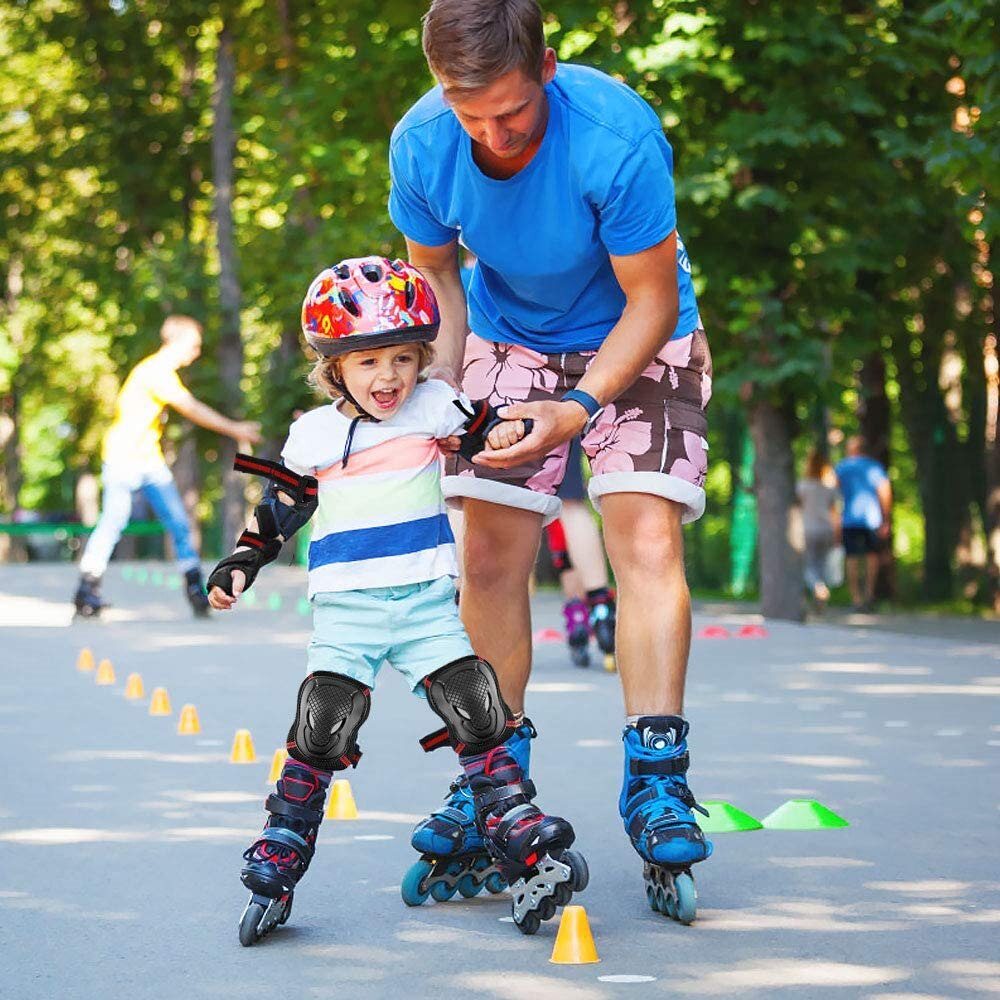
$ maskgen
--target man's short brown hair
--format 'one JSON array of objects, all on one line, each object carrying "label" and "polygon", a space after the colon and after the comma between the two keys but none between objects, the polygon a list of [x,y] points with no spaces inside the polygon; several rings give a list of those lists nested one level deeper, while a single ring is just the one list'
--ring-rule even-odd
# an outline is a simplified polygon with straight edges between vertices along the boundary
[{"label": "man's short brown hair", "polygon": [[449,92],[473,92],[485,88],[510,71],[520,68],[530,79],[541,80],[545,50],[545,41],[541,11],[536,0],[434,0],[423,19],[423,49],[431,70]]}]

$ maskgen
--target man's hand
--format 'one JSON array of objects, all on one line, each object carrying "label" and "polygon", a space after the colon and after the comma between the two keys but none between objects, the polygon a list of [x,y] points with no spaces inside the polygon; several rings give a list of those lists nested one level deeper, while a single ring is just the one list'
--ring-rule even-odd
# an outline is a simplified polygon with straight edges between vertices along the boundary
[{"label": "man's hand", "polygon": [[475,456],[472,462],[491,468],[512,468],[545,454],[582,432],[588,420],[586,411],[575,402],[545,401],[526,402],[498,408],[505,421],[519,421],[529,417],[535,422],[531,432],[515,443],[497,450],[487,450]]},{"label": "man's hand", "polygon": [[215,610],[230,610],[237,602],[238,598],[244,590],[246,577],[242,570],[234,569],[231,574],[233,595],[231,596],[217,586],[212,587],[208,594],[209,603]]},{"label": "man's hand", "polygon": [[241,443],[258,444],[262,440],[261,431],[261,423],[254,421],[235,421],[233,431],[230,435],[236,441]]}]

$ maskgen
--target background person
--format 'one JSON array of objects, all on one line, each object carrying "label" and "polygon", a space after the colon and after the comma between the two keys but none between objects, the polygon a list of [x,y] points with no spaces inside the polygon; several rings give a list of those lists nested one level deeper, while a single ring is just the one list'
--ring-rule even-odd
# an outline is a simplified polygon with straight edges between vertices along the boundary
[{"label": "background person", "polygon": [[851,436],[845,444],[845,457],[836,467],[835,472],[843,501],[842,534],[846,560],[846,577],[854,608],[865,611],[874,609],[874,591],[878,569],[879,555],[890,536],[892,497],[892,487],[885,468],[876,460],[865,454],[865,442],[862,436]]},{"label": "background person", "polygon": [[100,592],[101,580],[114,549],[130,520],[133,492],[140,488],[173,540],[178,568],[185,578],[185,592],[196,616],[207,616],[209,607],[201,574],[198,555],[192,543],[187,513],[161,449],[164,407],[169,406],[194,423],[247,444],[260,442],[260,426],[257,422],[232,420],[195,398],[180,381],[176,371],[191,364],[201,353],[202,327],[195,319],[182,315],[172,315],[165,320],[160,331],[162,345],[158,351],[138,363],[126,379],[116,399],[114,419],[103,440],[102,459],[103,500],[101,514],[80,559],[80,578],[74,601],[76,612],[85,617],[97,616],[104,605]]},{"label": "background person", "polygon": [[803,476],[796,485],[796,492],[801,506],[805,543],[804,579],[818,609],[822,610],[830,599],[830,587],[840,584],[829,579],[828,567],[831,550],[840,540],[840,517],[837,504],[838,500],[837,480],[833,468],[825,455],[817,449],[812,449],[808,454]]}]

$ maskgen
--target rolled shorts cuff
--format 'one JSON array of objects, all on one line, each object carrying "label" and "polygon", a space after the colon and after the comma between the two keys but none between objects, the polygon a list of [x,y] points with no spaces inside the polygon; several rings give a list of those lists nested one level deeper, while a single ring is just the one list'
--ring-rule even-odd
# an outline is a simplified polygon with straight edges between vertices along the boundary
[{"label": "rolled shorts cuff", "polygon": [[465,498],[482,500],[504,506],[540,513],[543,518],[543,526],[547,525],[558,518],[562,503],[557,496],[539,493],[527,488],[466,475],[454,475],[442,477],[442,489],[449,506],[455,509],[461,509],[460,499]]},{"label": "rolled shorts cuff", "polygon": [[697,520],[704,514],[706,498],[704,489],[676,476],[664,473],[648,471],[624,471],[595,475],[590,479],[588,492],[592,503],[597,511],[601,510],[600,497],[612,493],[643,493],[662,497],[682,504],[685,509],[681,520],[683,525]]}]

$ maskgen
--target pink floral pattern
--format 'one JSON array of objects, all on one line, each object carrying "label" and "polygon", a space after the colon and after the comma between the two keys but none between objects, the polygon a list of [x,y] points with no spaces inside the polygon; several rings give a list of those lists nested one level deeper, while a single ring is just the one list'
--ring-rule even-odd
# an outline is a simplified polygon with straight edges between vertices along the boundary
[{"label": "pink floral pattern", "polygon": [[548,357],[516,345],[491,343],[472,335],[468,339],[462,386],[468,396],[478,399],[488,398],[494,405],[509,404],[526,400],[533,392],[554,393],[557,383],[557,373],[547,366]]},{"label": "pink floral pattern", "polygon": [[615,404],[608,404],[601,413],[596,423],[584,439],[584,447],[591,461],[594,474],[613,472],[630,472],[636,470],[634,458],[649,453],[652,441],[652,422],[636,419],[644,412],[638,407],[624,410],[619,414]]}]

